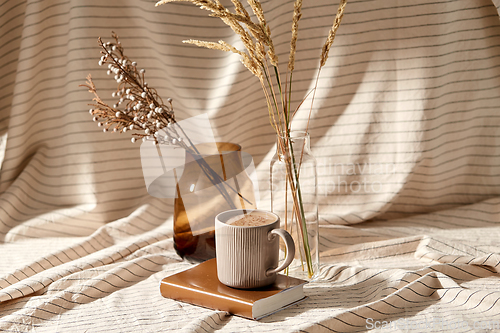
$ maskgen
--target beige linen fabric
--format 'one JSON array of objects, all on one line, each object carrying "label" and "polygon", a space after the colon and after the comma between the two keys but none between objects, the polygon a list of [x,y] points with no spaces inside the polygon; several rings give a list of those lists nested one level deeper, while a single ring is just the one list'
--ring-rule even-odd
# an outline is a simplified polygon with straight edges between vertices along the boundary
[{"label": "beige linen fabric", "polygon": [[[387,323],[384,331],[434,331],[479,332],[491,328],[500,331],[499,303],[500,143],[500,26],[497,1],[484,0],[350,1],[326,66],[321,73],[310,125],[312,148],[318,162],[322,263],[322,281],[306,286],[308,301],[256,322],[162,298],[157,287],[162,277],[190,267],[174,253],[172,238],[172,200],[151,198],[144,187],[138,144],[131,144],[128,134],[103,133],[91,120],[87,106],[92,96],[79,86],[90,72],[101,94],[110,98],[115,84],[98,65],[97,36],[107,39],[112,29],[119,35],[128,55],[146,69],[147,81],[165,97],[172,97],[179,120],[207,112],[217,139],[239,143],[255,159],[263,207],[270,201],[267,189],[269,161],[274,153],[274,138],[260,86],[235,55],[203,49],[180,43],[184,39],[224,40],[240,45],[233,33],[218,20],[187,4],[171,4],[155,8],[154,1],[3,0],[0,4],[0,257],[0,329],[9,332],[161,332],[165,331],[228,332],[359,332]],[[297,105],[314,85],[321,48],[336,11],[336,3],[321,0],[304,2],[294,77],[293,105]],[[293,2],[276,0],[263,3],[281,64],[287,63]],[[295,129],[305,129],[311,100],[306,101],[294,120]]]}]

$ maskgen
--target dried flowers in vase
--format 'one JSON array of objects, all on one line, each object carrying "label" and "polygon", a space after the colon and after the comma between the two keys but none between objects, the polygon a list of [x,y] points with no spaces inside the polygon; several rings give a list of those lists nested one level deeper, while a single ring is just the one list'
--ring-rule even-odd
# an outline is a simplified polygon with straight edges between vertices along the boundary
[{"label": "dried flowers in vase", "polygon": [[[133,130],[131,141],[133,143],[140,139],[144,141],[150,140],[155,144],[175,145],[188,151],[194,155],[199,155],[196,146],[191,142],[181,126],[176,121],[171,97],[167,99],[166,105],[155,89],[149,86],[145,79],[145,69],[139,69],[136,62],[130,60],[126,55],[117,35],[113,31],[112,36],[115,42],[108,42],[104,43],[99,36],[98,43],[101,48],[101,57],[98,63],[102,66],[107,64],[107,75],[113,75],[118,85],[117,89],[112,93],[112,97],[117,98],[116,103],[111,106],[105,103],[98,94],[90,74],[87,77],[87,82],[84,86],[94,95],[92,107],[89,112],[99,127],[103,127],[103,132],[115,132],[122,133]],[[224,186],[221,177],[207,165],[203,158],[196,159],[207,176],[223,195],[229,198],[225,187],[229,187],[229,190],[236,191],[228,185]],[[183,141],[184,136],[188,142]]]},{"label": "dried flowers in vase", "polygon": [[[157,154],[160,159],[164,174],[168,172],[164,164],[162,154],[159,145],[169,145],[184,149],[199,167],[200,171],[215,188],[215,192],[221,195],[221,203],[225,202],[224,207],[231,209],[238,209],[240,201],[250,205],[254,204],[241,194],[237,184],[233,185],[225,181],[220,172],[214,170],[207,161],[208,156],[199,150],[199,146],[193,143],[186,131],[175,118],[172,99],[168,98],[165,103],[154,88],[150,87],[145,80],[145,69],[140,69],[136,62],[130,60],[126,55],[117,35],[112,33],[114,41],[105,43],[98,37],[98,43],[101,48],[100,66],[107,66],[107,74],[114,77],[118,87],[111,95],[117,100],[113,105],[109,105],[102,100],[89,73],[86,84],[80,85],[85,87],[94,95],[92,107],[89,111],[93,117],[93,121],[106,132],[119,133],[132,132],[131,140],[134,144],[137,140],[150,141],[156,145]],[[179,189],[179,179],[174,167],[173,173],[177,192],[176,201],[176,212],[174,216],[174,243],[175,241],[175,230],[176,216],[187,216],[188,208],[184,206]],[[191,230],[193,221],[187,221],[186,229]],[[213,142],[214,146],[220,147],[218,143]],[[214,221],[212,217],[211,221],[212,225]],[[220,160],[222,164],[222,154]]]},{"label": "dried flowers in vase", "polygon": [[[239,50],[225,41],[213,42],[194,40],[186,40],[182,42],[196,45],[201,47],[235,53],[241,56],[241,63],[260,80],[268,107],[270,122],[277,134],[277,148],[279,155],[285,158],[287,183],[290,188],[293,201],[293,218],[297,220],[302,236],[305,255],[305,261],[309,278],[314,274],[306,227],[305,214],[301,194],[299,176],[302,156],[295,156],[291,138],[291,121],[303,101],[295,108],[291,107],[292,79],[295,62],[296,45],[298,37],[298,26],[301,18],[302,0],[295,0],[292,21],[290,51],[285,78],[284,80],[281,75],[278,59],[271,36],[271,30],[266,21],[260,0],[246,0],[253,13],[253,19],[239,0],[231,0],[234,7],[234,12],[223,6],[219,0],[162,0],[157,2],[156,6],[173,2],[189,2],[210,13],[210,16],[219,18],[239,36],[245,47],[246,51]],[[341,0],[332,27],[322,48],[316,82],[312,98],[313,102],[321,68],[325,65],[329,52],[342,19],[347,0]],[[312,108],[311,104],[306,130],[307,133]],[[278,89],[274,88],[276,83]]]}]

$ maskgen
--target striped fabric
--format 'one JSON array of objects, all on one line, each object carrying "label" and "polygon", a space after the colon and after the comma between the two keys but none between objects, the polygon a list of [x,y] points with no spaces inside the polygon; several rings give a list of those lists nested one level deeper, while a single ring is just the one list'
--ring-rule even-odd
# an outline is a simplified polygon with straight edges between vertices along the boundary
[{"label": "striped fabric", "polygon": [[[0,0],[0,332],[160,332],[174,330],[185,332],[355,332],[384,326],[381,332],[434,331],[471,332],[500,331],[500,110],[500,0],[350,0],[328,61],[320,76],[309,128],[313,153],[317,159],[321,226],[320,235],[322,268],[320,280],[305,287],[309,300],[257,322],[162,298],[157,287],[161,278],[189,267],[174,251],[172,237],[173,200],[149,197],[144,184],[138,144],[131,144],[129,134],[104,133],[91,120],[87,106],[92,96],[80,86],[90,72],[102,96],[111,98],[114,82],[99,65],[98,35],[107,40],[112,30],[118,34],[128,56],[145,69],[149,85],[157,88],[162,97],[172,97],[178,120],[207,113],[217,139],[237,143],[253,156],[258,175],[262,208],[269,208],[268,178],[269,162],[275,150],[273,130],[268,121],[266,104],[258,82],[240,63],[237,56],[181,44],[182,39],[224,40],[240,45],[233,33],[219,20],[184,2],[155,7],[152,0]],[[320,51],[338,6],[334,1],[304,1],[294,76],[293,105],[298,105],[315,84]],[[283,70],[287,62],[293,1],[276,0],[262,2]],[[294,129],[305,129],[310,107],[310,94],[294,119]]]}]

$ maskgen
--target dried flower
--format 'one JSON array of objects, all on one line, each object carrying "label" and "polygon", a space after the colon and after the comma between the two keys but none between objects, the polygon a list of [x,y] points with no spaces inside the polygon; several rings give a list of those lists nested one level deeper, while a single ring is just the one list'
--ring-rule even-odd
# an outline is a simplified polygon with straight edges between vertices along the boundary
[{"label": "dried flower", "polygon": [[110,130],[115,133],[121,133],[131,130],[136,130],[131,141],[135,143],[138,139],[151,140],[156,144],[160,143],[169,144],[178,143],[180,137],[174,128],[168,125],[176,122],[171,97],[165,104],[154,88],[149,87],[145,79],[145,69],[137,67],[137,63],[127,57],[117,35],[113,31],[112,36],[115,41],[104,43],[99,37],[98,42],[102,49],[101,52],[102,56],[98,62],[100,66],[107,65],[107,75],[113,75],[118,85],[116,90],[110,95],[118,100],[111,106],[104,102],[98,94],[90,74],[87,77],[87,82],[84,86],[94,95],[92,107],[88,112],[94,116],[93,120],[106,132]]}]

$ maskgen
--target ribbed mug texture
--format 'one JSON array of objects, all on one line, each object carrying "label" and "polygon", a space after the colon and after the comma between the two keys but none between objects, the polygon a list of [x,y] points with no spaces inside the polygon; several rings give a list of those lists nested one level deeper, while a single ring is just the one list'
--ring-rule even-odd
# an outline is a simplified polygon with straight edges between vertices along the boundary
[{"label": "ribbed mug texture", "polygon": [[279,236],[269,232],[274,229],[279,228],[279,216],[276,221],[266,225],[249,227],[229,225],[216,219],[216,249],[218,277],[221,283],[236,288],[256,288],[271,284],[276,280],[276,273],[266,274],[266,271],[277,267],[279,259]]}]

